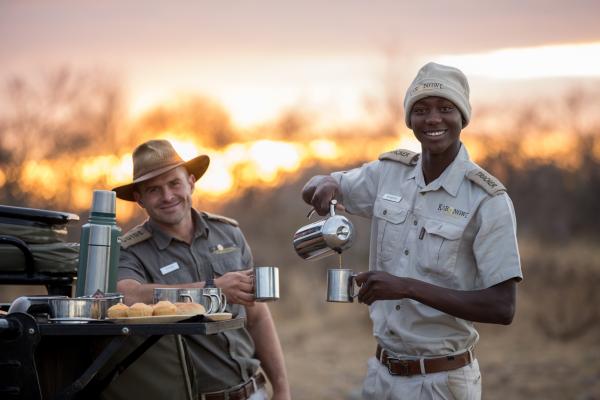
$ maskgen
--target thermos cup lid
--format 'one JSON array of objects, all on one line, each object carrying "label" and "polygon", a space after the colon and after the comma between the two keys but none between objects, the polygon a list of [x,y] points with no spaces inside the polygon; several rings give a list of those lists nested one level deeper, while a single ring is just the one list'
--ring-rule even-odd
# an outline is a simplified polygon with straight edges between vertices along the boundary
[{"label": "thermos cup lid", "polygon": [[93,194],[92,207],[91,212],[97,213],[95,212],[110,214],[116,214],[116,194],[114,191],[102,190],[94,190]]},{"label": "thermos cup lid", "polygon": [[107,225],[91,224],[89,232],[89,242],[88,240],[89,245],[104,246],[110,246],[111,238],[111,227]]}]

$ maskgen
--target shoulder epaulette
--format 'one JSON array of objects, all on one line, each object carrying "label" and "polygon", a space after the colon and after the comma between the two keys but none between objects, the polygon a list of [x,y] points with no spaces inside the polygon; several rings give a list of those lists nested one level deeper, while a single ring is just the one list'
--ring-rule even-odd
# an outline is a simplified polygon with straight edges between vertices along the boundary
[{"label": "shoulder epaulette", "polygon": [[416,165],[420,154],[409,150],[403,149],[399,149],[384,153],[379,156],[379,160],[389,160],[399,162],[408,165],[412,166]]},{"label": "shoulder epaulette", "polygon": [[506,189],[502,183],[496,178],[480,167],[476,167],[467,173],[467,178],[476,184],[481,187],[489,194],[493,196],[501,193],[506,191]]},{"label": "shoulder epaulette", "polygon": [[233,226],[238,227],[239,223],[234,219],[223,216],[216,214],[210,213],[203,211],[202,212],[203,215],[210,220],[214,220],[229,224]]},{"label": "shoulder epaulette", "polygon": [[138,225],[126,233],[121,237],[121,246],[126,249],[134,245],[144,241],[148,239],[152,236],[151,232],[146,229],[143,225]]}]

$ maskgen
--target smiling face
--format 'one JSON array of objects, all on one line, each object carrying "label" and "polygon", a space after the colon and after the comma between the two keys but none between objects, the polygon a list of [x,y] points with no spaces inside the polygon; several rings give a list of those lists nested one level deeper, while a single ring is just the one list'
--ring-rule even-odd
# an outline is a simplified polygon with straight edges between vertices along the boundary
[{"label": "smiling face", "polygon": [[462,127],[462,115],[458,108],[450,101],[441,97],[426,97],[416,102],[410,112],[410,118],[411,126],[416,137],[422,145],[423,154],[446,156],[451,160],[456,156],[460,147],[460,134]]},{"label": "smiling face", "polygon": [[151,219],[158,224],[167,227],[174,227],[178,225],[187,218],[191,218],[192,196],[195,180],[194,176],[188,173],[185,167],[179,167],[137,185],[134,194],[135,199],[141,207],[145,209]]}]

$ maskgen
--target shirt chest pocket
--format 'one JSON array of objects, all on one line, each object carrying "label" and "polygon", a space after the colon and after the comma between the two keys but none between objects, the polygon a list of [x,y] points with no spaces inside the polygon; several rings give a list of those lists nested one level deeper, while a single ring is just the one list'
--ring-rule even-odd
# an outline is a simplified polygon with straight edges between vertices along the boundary
[{"label": "shirt chest pocket", "polygon": [[241,270],[243,268],[240,248],[233,244],[226,245],[220,245],[209,248],[210,254],[210,262],[214,273],[218,275],[223,275],[228,272]]},{"label": "shirt chest pocket", "polygon": [[378,233],[377,248],[378,256],[381,261],[388,261],[398,254],[402,246],[404,232],[406,228],[405,223],[408,214],[408,210],[396,204],[392,204],[388,201],[382,200],[377,200],[374,206],[374,217],[377,217],[378,228],[377,235]]},{"label": "shirt chest pocket", "polygon": [[425,274],[436,276],[447,277],[453,274],[455,267],[459,248],[465,227],[443,222],[432,220],[426,220],[416,245],[418,256],[417,267]]}]

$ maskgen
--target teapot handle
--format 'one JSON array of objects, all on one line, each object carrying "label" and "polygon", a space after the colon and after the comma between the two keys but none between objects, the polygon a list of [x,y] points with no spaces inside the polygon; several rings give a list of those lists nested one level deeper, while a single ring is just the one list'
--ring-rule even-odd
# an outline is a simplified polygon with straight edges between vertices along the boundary
[{"label": "teapot handle", "polygon": [[332,199],[330,202],[330,216],[335,216],[335,208],[337,204],[337,200],[336,199]]},{"label": "teapot handle", "polygon": [[[332,199],[330,202],[330,216],[335,216],[335,208],[337,204],[337,200],[336,199]],[[310,219],[315,212],[316,211],[314,207],[313,208],[312,207],[307,215],[307,218]]]}]

